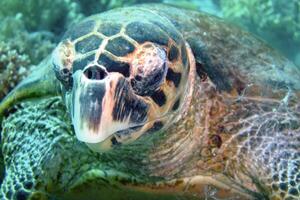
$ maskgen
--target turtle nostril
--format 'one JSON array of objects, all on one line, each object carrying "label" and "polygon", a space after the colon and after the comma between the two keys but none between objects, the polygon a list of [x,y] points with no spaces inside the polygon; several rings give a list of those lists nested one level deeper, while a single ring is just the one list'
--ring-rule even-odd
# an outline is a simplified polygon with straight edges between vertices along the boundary
[{"label": "turtle nostril", "polygon": [[96,66],[97,67],[93,67],[87,68],[84,72],[85,76],[89,79],[94,80],[100,80],[104,79],[107,75],[107,74],[104,69],[101,68]]}]

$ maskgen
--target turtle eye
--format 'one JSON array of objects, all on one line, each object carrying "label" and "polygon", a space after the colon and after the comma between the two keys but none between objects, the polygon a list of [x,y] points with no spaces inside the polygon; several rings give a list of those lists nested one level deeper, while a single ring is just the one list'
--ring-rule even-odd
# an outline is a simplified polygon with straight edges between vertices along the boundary
[{"label": "turtle eye", "polygon": [[53,67],[56,77],[61,83],[64,87],[64,89],[69,90],[72,88],[73,81],[72,76],[72,71],[71,73],[73,61],[75,56],[75,50],[73,44],[68,40],[63,40],[65,41],[60,42],[53,52],[52,57],[52,61]]},{"label": "turtle eye", "polygon": [[142,96],[151,95],[159,88],[165,77],[166,68],[167,68],[165,63],[164,66],[161,66],[154,70],[149,74],[147,74],[144,76],[139,74],[133,77],[135,78],[131,79],[131,84],[133,89],[137,94]]},{"label": "turtle eye", "polygon": [[141,53],[137,57],[136,61],[132,64],[131,85],[136,94],[143,96],[150,95],[154,93],[161,85],[164,81],[167,73],[167,65],[166,60],[167,62],[166,54],[165,50],[156,45],[150,44],[146,44],[148,45],[143,46]]},{"label": "turtle eye", "polygon": [[[63,68],[59,70],[54,70],[57,78],[61,83],[67,91],[71,89],[72,87],[73,81],[72,74],[67,68]],[[57,69],[56,66],[55,69]]]}]

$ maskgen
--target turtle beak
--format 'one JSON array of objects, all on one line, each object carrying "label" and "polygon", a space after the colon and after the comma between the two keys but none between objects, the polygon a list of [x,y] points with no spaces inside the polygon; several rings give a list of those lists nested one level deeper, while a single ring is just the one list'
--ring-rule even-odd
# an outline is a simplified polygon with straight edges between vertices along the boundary
[{"label": "turtle beak", "polygon": [[77,138],[81,141],[88,143],[101,143],[115,133],[141,124],[147,120],[148,105],[140,98],[134,94],[128,81],[119,73],[111,73],[107,74],[104,69],[97,66],[87,67],[84,71],[78,70],[73,74],[73,87],[69,103],[69,109],[71,110],[72,120]]}]

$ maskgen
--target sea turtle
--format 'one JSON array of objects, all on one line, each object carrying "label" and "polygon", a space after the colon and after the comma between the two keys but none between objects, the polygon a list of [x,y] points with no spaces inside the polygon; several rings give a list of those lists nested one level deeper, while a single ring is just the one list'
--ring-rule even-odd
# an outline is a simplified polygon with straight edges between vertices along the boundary
[{"label": "sea turtle", "polygon": [[1,199],[171,199],[299,199],[300,187],[300,103],[300,71],[293,64],[255,37],[218,18],[206,14],[159,4],[147,4],[113,10],[89,17],[69,29],[51,55],[37,67],[36,71],[12,91],[2,102],[0,110],[4,117],[2,125],[2,151],[5,167],[5,173],[1,188]]}]

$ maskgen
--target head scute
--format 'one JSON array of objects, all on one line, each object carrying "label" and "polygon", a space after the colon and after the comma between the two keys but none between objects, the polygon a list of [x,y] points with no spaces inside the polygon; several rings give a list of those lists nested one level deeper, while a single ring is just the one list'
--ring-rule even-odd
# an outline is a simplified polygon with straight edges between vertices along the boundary
[{"label": "head scute", "polygon": [[[155,16],[144,18],[144,13],[138,11],[136,15],[125,18],[118,22],[101,15],[92,17],[71,28],[64,36],[62,41],[53,52],[53,64],[55,73],[63,88],[65,102],[70,113],[77,138],[81,141],[85,142],[94,149],[101,151],[113,147],[111,146],[132,142],[144,134],[156,132],[169,125],[170,117],[179,106],[180,98],[185,93],[188,74],[188,64],[182,59],[186,54],[185,43],[180,34],[172,24],[164,18]],[[90,31],[80,30],[86,27]]]},{"label": "head scute", "polygon": [[138,95],[144,96],[153,94],[160,86],[165,80],[166,74],[167,74],[166,53],[164,49],[158,46],[151,43],[144,43],[139,50],[138,48],[136,59],[132,61],[131,68],[131,83],[134,90]]}]

